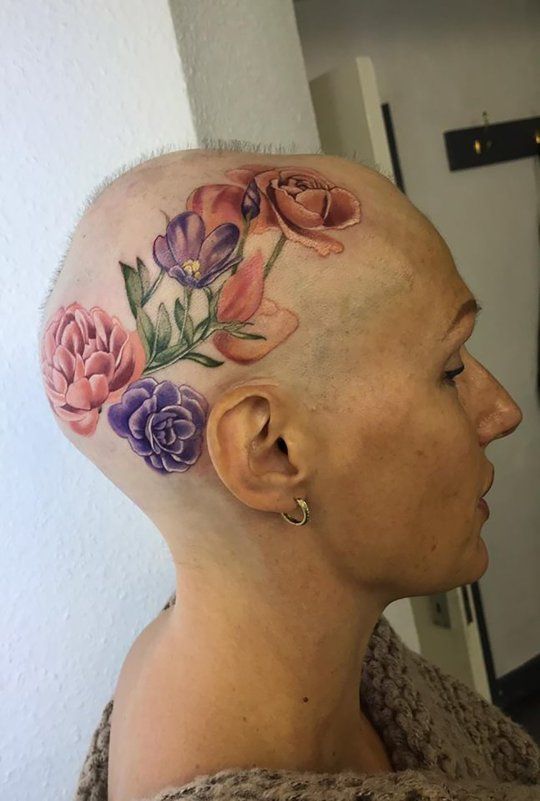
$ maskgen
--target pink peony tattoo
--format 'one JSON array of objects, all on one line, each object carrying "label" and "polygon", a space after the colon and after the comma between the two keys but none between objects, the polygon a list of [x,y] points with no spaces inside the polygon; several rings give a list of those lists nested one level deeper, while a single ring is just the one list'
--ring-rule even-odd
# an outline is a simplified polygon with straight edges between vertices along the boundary
[{"label": "pink peony tattoo", "polygon": [[60,307],[47,326],[42,342],[41,363],[46,392],[53,411],[77,433],[86,436],[94,433],[103,402],[117,399],[126,385],[140,376],[145,364],[145,354],[137,332],[127,333],[115,317],[111,317],[97,306],[87,310],[77,303],[73,303],[66,308]]}]

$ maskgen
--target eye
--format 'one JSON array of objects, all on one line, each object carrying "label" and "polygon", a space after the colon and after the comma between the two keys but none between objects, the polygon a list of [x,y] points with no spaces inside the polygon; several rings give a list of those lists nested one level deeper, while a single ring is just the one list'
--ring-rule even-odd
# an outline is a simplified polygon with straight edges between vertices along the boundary
[{"label": "eye", "polygon": [[445,376],[443,380],[447,383],[451,384],[452,386],[456,386],[454,380],[455,377],[463,372],[466,366],[462,365],[460,367],[454,370],[445,372],[444,375]]}]

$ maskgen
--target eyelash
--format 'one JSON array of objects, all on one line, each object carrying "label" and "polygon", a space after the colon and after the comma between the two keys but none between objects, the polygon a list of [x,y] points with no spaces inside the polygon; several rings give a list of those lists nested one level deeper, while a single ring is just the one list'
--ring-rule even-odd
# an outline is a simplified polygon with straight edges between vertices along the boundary
[{"label": "eyelash", "polygon": [[443,380],[453,386],[456,386],[454,379],[455,377],[463,372],[465,368],[465,365],[461,365],[460,367],[454,370],[445,372],[444,374],[445,378]]}]

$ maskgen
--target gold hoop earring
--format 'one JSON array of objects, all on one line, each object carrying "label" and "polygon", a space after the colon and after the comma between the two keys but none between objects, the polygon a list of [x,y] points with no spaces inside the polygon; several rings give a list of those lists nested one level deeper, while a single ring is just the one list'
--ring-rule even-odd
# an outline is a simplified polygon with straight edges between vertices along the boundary
[{"label": "gold hoop earring", "polygon": [[300,507],[303,513],[303,519],[298,521],[293,518],[287,513],[280,513],[285,520],[290,523],[298,526],[306,524],[310,519],[310,509],[307,503],[304,499],[299,498],[295,498],[295,500]]}]

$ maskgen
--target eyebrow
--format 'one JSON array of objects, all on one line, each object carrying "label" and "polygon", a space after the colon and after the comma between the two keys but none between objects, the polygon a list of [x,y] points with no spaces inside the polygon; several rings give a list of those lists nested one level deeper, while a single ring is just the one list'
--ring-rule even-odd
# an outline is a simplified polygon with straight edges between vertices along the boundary
[{"label": "eyebrow", "polygon": [[443,340],[447,339],[451,333],[455,330],[461,320],[469,314],[473,313],[477,316],[483,307],[479,303],[475,297],[472,297],[463,303],[456,313],[455,316],[442,339]]}]

